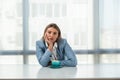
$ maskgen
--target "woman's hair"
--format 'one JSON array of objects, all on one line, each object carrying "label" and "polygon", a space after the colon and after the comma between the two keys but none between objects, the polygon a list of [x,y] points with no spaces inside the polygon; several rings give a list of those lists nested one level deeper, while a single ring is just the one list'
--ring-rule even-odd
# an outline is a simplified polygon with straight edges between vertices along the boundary
[{"label": "woman's hair", "polygon": [[43,37],[42,37],[44,40],[44,36],[48,28],[52,28],[51,27],[57,30],[58,32],[58,37],[56,41],[59,41],[57,40],[61,39],[61,33],[60,29],[57,24],[53,23],[51,23],[47,25],[44,31]]}]

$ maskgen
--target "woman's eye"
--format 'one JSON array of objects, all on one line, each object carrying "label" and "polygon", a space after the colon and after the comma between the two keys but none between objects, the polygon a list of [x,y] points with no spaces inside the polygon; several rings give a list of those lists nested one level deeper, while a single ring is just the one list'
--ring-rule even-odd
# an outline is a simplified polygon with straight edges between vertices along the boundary
[{"label": "woman's eye", "polygon": [[47,32],[50,34],[51,34],[51,32]]},{"label": "woman's eye", "polygon": [[58,34],[56,33],[55,31],[54,35]]}]

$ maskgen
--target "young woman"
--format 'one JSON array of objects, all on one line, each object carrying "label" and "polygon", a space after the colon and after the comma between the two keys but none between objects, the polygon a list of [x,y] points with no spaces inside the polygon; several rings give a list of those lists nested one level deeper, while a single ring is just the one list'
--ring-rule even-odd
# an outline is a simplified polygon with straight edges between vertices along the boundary
[{"label": "young woman", "polygon": [[51,65],[52,60],[56,60],[59,61],[60,66],[64,66],[75,67],[77,64],[77,60],[75,54],[72,49],[68,43],[66,39],[61,38],[61,32],[59,28],[55,23],[50,23],[52,24],[47,25],[47,27],[45,28],[43,36],[41,40],[36,41],[36,54],[38,61],[43,67],[47,67],[47,66]]}]

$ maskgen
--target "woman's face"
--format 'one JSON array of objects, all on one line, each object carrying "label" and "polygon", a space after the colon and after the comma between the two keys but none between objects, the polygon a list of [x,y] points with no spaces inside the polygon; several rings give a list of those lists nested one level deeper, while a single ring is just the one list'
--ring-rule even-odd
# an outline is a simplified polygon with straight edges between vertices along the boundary
[{"label": "woman's face", "polygon": [[57,39],[58,37],[58,32],[55,28],[51,27],[47,29],[44,36],[45,38],[45,39],[49,40],[49,41],[54,43]]}]

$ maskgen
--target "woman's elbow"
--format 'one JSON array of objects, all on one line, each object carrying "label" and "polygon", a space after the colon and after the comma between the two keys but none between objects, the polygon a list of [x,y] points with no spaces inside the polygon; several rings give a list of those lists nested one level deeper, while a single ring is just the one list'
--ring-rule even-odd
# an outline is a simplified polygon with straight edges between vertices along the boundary
[{"label": "woman's elbow", "polygon": [[75,61],[77,60],[73,61],[72,65],[70,66],[75,67],[77,66],[77,61]]},{"label": "woman's elbow", "polygon": [[43,67],[48,67],[46,66],[48,65],[43,62],[39,61],[39,64]]},{"label": "woman's elbow", "polygon": [[47,65],[43,63],[41,63],[39,64],[43,67],[47,67]]},{"label": "woman's elbow", "polygon": [[70,66],[72,67],[76,67],[77,65],[77,63],[74,63]]},{"label": "woman's elbow", "polygon": [[68,66],[71,67],[76,67],[77,66],[77,62],[75,61],[71,61]]}]

